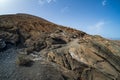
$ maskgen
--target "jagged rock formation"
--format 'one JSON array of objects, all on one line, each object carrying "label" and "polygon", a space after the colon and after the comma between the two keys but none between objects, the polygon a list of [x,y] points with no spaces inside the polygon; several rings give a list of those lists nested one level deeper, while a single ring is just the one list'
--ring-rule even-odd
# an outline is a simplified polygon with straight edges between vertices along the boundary
[{"label": "jagged rock formation", "polygon": [[94,36],[87,34],[84,32],[58,25],[38,17],[26,14],[16,14],[14,15],[1,15],[0,18],[0,66],[0,80],[120,80],[120,45],[119,41],[113,41],[103,38],[99,36]]}]

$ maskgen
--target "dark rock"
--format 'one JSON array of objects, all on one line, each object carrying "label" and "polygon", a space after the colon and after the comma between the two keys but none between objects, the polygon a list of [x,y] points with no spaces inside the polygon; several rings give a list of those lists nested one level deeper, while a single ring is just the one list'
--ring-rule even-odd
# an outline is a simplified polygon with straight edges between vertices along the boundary
[{"label": "dark rock", "polygon": [[55,37],[57,38],[52,38],[53,40],[53,44],[66,44],[66,41],[62,40],[64,39],[59,38]]},{"label": "dark rock", "polygon": [[2,39],[0,39],[0,50],[6,47],[6,44],[4,40]]}]

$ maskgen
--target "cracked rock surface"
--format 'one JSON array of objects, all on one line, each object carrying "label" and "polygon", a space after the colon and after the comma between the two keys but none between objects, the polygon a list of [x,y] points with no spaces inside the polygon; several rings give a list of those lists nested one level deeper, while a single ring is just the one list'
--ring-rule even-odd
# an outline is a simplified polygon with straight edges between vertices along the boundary
[{"label": "cracked rock surface", "polygon": [[9,15],[1,15],[0,18],[0,80],[120,80],[120,41],[115,41],[109,40],[97,35],[90,35],[84,32],[69,28],[59,25],[53,23],[41,18],[27,14],[13,14]]}]

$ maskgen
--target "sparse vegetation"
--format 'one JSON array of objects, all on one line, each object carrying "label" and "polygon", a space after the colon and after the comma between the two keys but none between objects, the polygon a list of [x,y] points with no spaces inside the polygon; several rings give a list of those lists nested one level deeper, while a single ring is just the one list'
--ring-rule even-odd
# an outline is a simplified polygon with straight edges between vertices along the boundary
[{"label": "sparse vegetation", "polygon": [[19,54],[18,58],[17,58],[16,62],[19,66],[23,66],[28,67],[32,66],[33,62],[32,58],[31,60],[30,58],[31,57],[29,57],[24,54]]},{"label": "sparse vegetation", "polygon": [[[77,30],[52,23],[41,18],[25,14],[19,14],[15,15],[12,15],[0,16],[0,39],[5,39],[0,41],[0,48],[2,49],[7,47],[8,49],[5,50],[1,52],[0,61],[1,66],[0,67],[0,80],[31,80],[90,80],[92,77],[92,80],[120,80],[120,73],[119,75],[120,69],[120,42],[118,41],[114,41],[105,39],[98,35],[93,36]],[[12,49],[11,47],[11,45],[15,46]],[[16,61],[16,63],[13,62]]]}]

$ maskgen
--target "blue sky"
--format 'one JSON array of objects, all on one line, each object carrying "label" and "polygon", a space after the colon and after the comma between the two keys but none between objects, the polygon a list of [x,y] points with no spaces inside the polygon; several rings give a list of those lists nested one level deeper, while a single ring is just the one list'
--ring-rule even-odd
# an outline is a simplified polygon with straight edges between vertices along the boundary
[{"label": "blue sky", "polygon": [[100,35],[107,38],[120,38],[120,0],[0,0],[0,15],[5,14],[25,13],[32,14],[46,19],[57,24],[58,24],[74,28],[80,30],[81,30],[87,33],[95,35],[95,34]]}]

